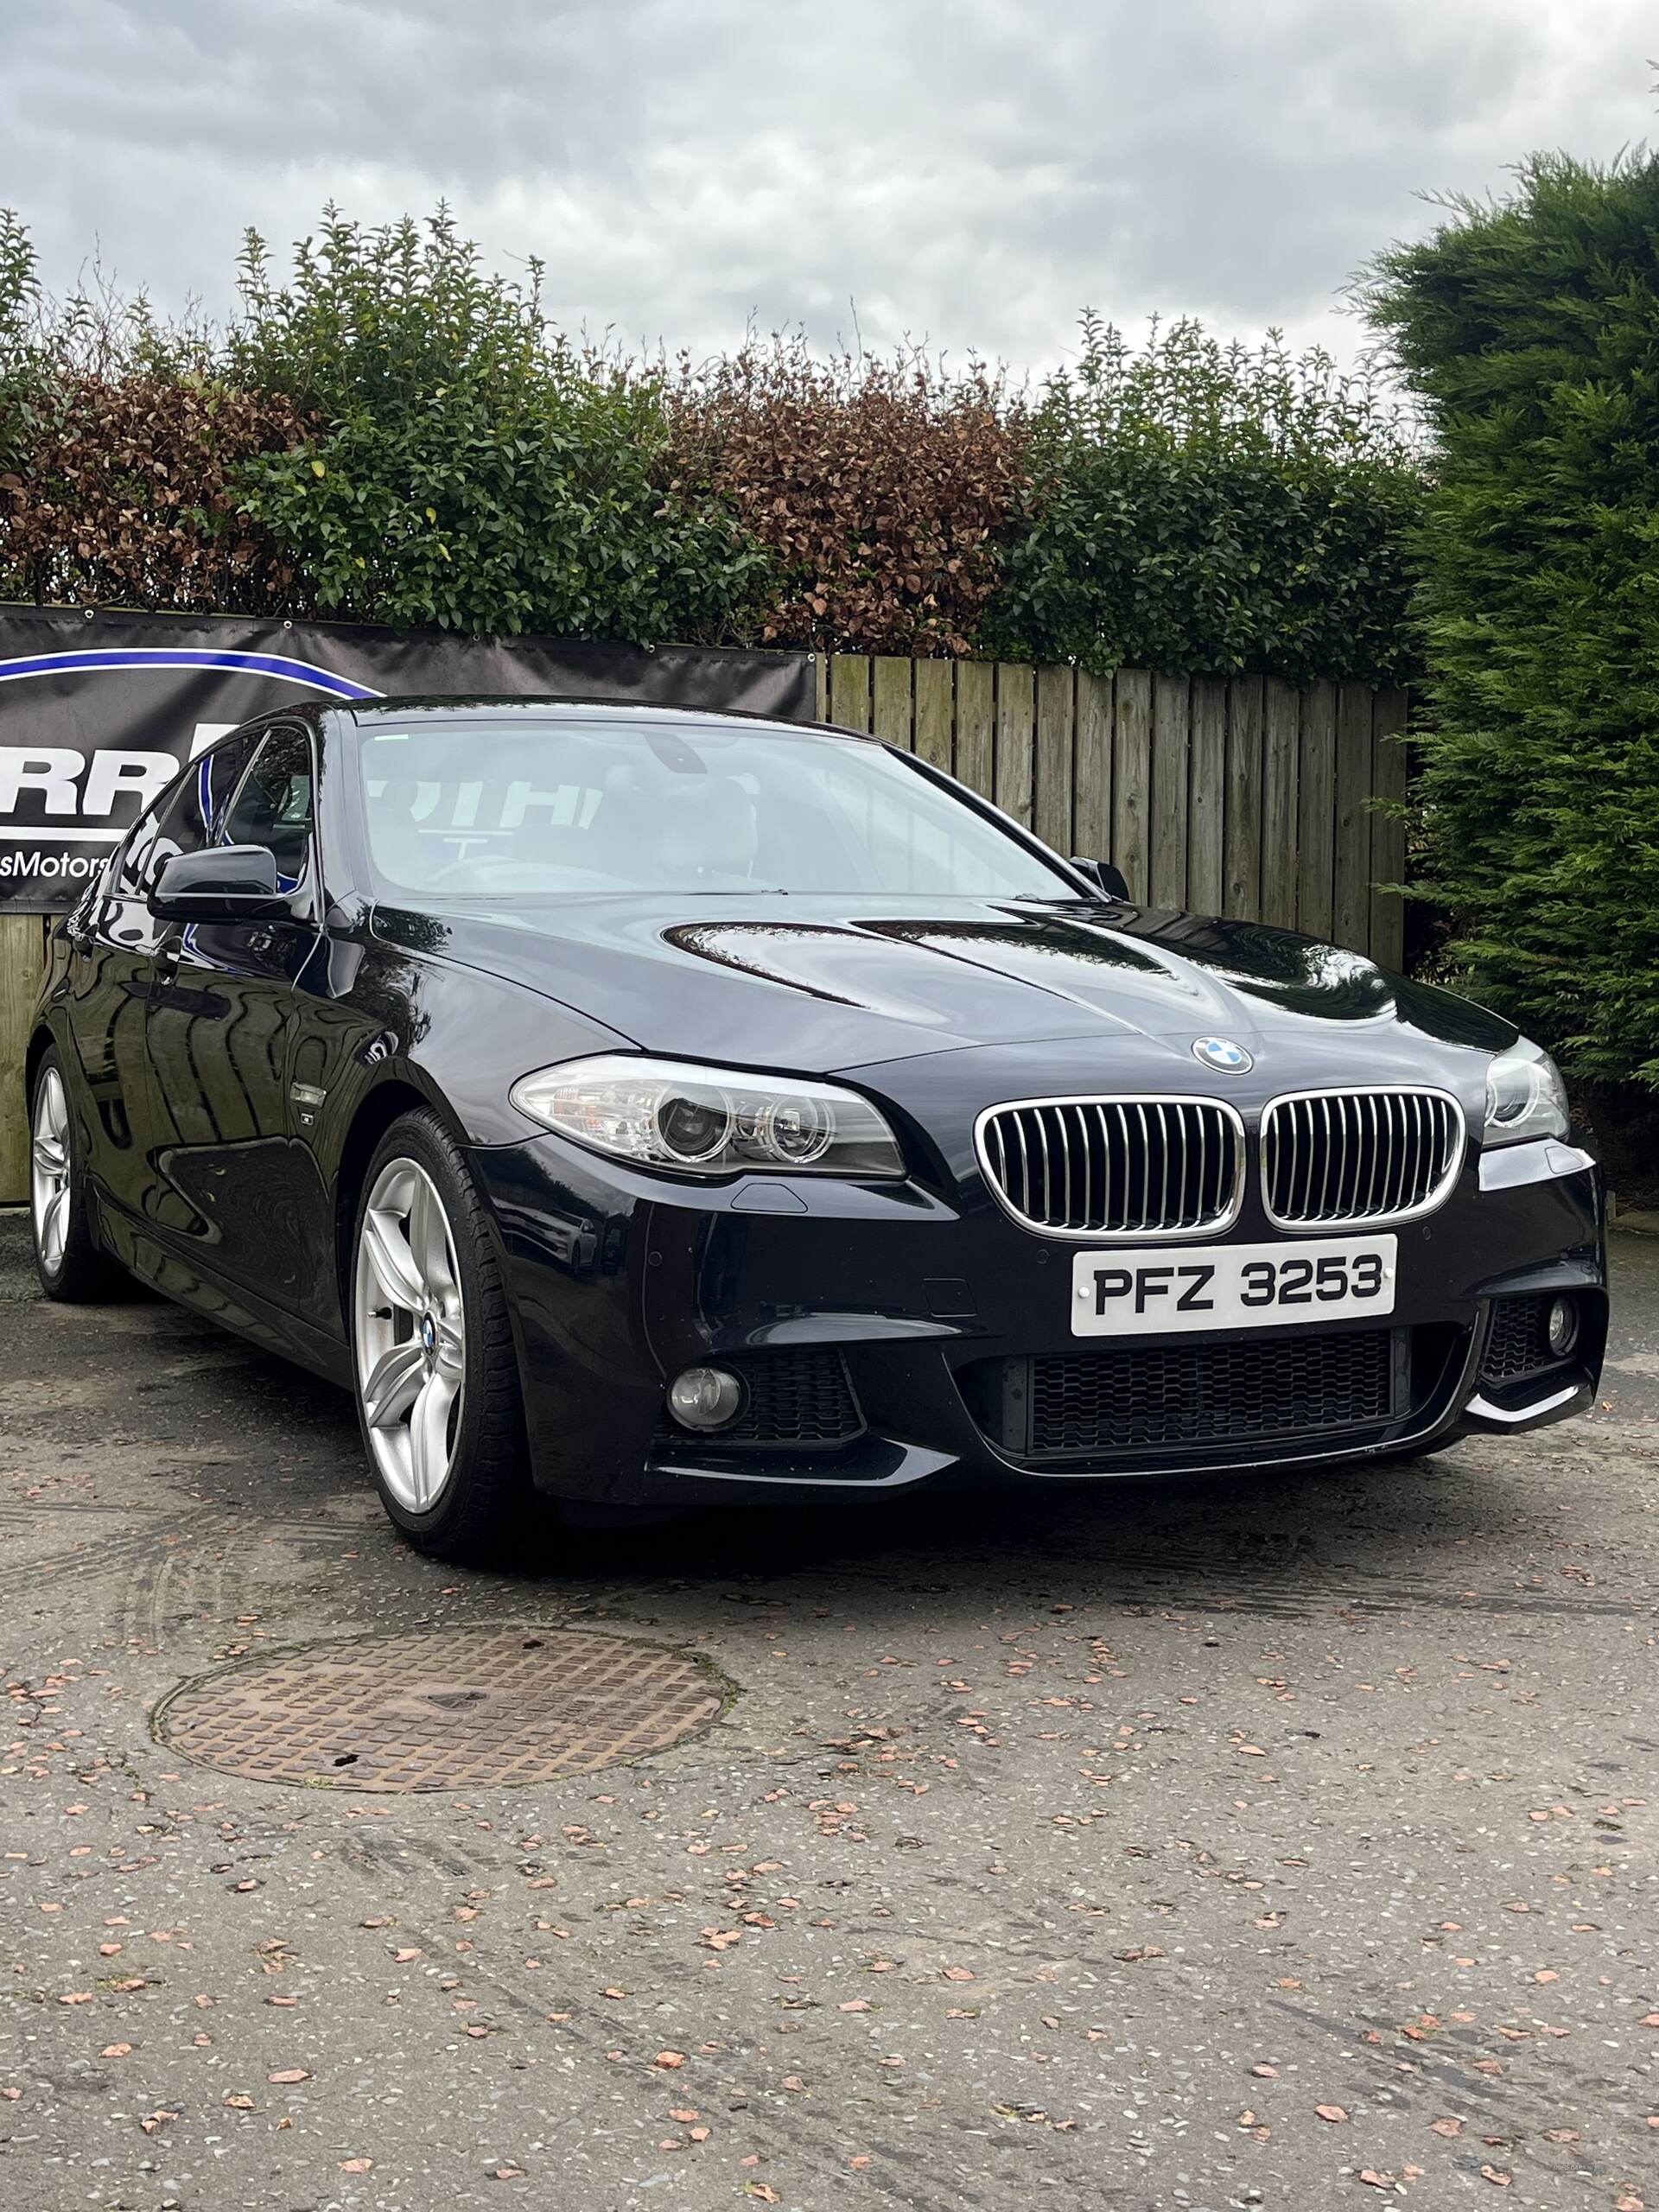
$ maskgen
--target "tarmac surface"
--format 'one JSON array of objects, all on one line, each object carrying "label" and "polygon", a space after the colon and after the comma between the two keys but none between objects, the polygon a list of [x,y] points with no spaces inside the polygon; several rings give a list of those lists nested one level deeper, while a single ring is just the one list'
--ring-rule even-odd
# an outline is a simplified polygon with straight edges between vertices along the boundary
[{"label": "tarmac surface", "polygon": [[[557,1539],[505,1578],[423,1561],[383,1522],[345,1399],[164,1303],[54,1308],[35,1296],[21,1215],[0,1218],[0,2201],[10,2209],[411,2212],[524,2203],[555,2212],[693,2212],[756,2202],[793,2208],[1326,2208],[1348,2202],[1659,2211],[1659,1238],[1616,1236],[1617,1333],[1598,1414],[1541,1434],[1355,1473],[730,1515],[639,1535]],[[719,1686],[672,1749],[556,1782],[406,1795],[247,1779],[196,1764],[151,1733],[161,1700],[213,1670],[353,1638],[507,1625],[665,1646]]]}]

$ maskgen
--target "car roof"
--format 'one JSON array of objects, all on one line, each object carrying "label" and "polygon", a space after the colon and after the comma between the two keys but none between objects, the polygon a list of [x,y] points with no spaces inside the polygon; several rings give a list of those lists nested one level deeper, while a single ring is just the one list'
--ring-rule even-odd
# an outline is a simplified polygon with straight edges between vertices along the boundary
[{"label": "car roof", "polygon": [[701,725],[726,723],[797,735],[805,730],[872,742],[870,733],[815,721],[807,723],[740,709],[705,708],[678,702],[520,695],[448,696],[435,695],[414,695],[347,702],[317,702],[320,707],[334,706],[359,724],[386,717],[407,720],[414,717],[500,719],[504,715],[522,715],[555,721],[578,721],[591,723],[596,716],[622,723],[646,719],[656,724]]}]

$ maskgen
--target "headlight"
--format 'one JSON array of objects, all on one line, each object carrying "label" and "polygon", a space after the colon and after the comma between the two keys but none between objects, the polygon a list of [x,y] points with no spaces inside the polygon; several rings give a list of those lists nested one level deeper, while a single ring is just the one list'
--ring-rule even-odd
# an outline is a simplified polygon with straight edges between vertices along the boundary
[{"label": "headlight", "polygon": [[1522,1039],[1492,1061],[1488,1070],[1484,1144],[1490,1147],[1568,1135],[1569,1116],[1565,1085],[1554,1061],[1538,1046]]},{"label": "headlight", "polygon": [[875,1108],[855,1093],[813,1079],[771,1077],[632,1056],[606,1055],[554,1066],[524,1076],[509,1093],[518,1109],[548,1128],[592,1148],[644,1167],[711,1177],[757,1170],[887,1179],[904,1175],[902,1155],[891,1128]]}]

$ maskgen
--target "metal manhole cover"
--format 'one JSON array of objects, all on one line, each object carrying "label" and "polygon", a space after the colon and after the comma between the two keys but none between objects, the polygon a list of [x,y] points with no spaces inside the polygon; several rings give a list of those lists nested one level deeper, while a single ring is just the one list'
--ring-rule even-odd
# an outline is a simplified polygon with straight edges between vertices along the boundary
[{"label": "metal manhole cover", "polygon": [[414,1792],[531,1784],[663,1751],[705,1727],[721,1713],[728,1687],[706,1662],[659,1646],[592,1632],[524,1628],[465,1630],[365,1638],[245,1663],[181,1685],[156,1712],[158,1739],[206,1765],[259,1781],[384,1792]]}]

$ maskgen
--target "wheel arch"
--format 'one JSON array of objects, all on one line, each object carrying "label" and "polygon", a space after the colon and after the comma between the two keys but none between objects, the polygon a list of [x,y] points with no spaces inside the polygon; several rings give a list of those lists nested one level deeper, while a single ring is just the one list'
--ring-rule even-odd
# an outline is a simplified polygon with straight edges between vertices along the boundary
[{"label": "wheel arch", "polygon": [[41,1063],[48,1051],[56,1046],[62,1050],[60,1041],[47,1022],[40,1020],[36,1024],[29,1039],[24,1058],[23,1084],[26,1111],[32,1103],[35,1084]]},{"label": "wheel arch", "polygon": [[391,1076],[372,1088],[359,1103],[343,1142],[335,1178],[334,1232],[336,1272],[342,1316],[349,1316],[353,1235],[359,1207],[369,1164],[386,1130],[407,1112],[438,1110],[426,1092],[402,1076]]}]

